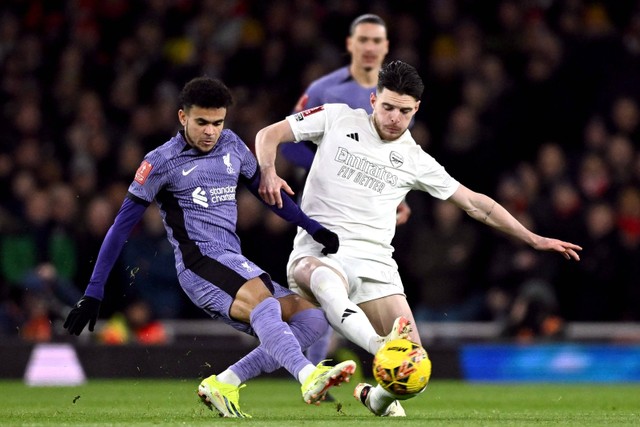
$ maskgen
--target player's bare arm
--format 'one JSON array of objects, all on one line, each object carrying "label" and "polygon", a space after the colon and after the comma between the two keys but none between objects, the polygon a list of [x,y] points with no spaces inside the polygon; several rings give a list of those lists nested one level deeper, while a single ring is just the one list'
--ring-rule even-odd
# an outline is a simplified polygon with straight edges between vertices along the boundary
[{"label": "player's bare arm", "polygon": [[255,143],[256,154],[261,172],[261,180],[259,189],[259,193],[266,203],[272,205],[276,204],[280,209],[282,206],[282,199],[280,193],[281,189],[290,195],[295,194],[287,182],[278,176],[275,166],[278,145],[283,142],[295,140],[290,124],[285,120],[281,120],[262,129],[257,133]]},{"label": "player's bare arm", "polygon": [[471,217],[509,235],[517,238],[525,242],[535,249],[543,251],[553,251],[558,252],[568,259],[580,260],[578,253],[582,248],[578,245],[560,240],[537,235],[529,230],[512,215],[501,205],[487,195],[475,192],[462,185],[458,189],[448,200],[465,211]]}]

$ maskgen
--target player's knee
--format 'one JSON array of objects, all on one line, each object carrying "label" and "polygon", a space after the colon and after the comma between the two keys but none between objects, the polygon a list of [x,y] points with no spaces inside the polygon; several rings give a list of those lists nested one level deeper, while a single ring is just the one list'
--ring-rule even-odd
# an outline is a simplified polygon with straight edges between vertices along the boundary
[{"label": "player's knee", "polygon": [[230,308],[229,314],[233,319],[248,322],[251,311],[265,299],[273,296],[271,292],[260,278],[255,278],[248,281],[238,289]]},{"label": "player's knee", "polygon": [[309,289],[310,278],[312,273],[318,265],[317,263],[313,262],[314,258],[306,257],[298,261],[295,266],[293,272],[293,277],[296,282],[303,290],[308,291]]},{"label": "player's knee", "polygon": [[288,321],[294,316],[298,313],[306,310],[313,309],[317,309],[317,306],[310,301],[298,295],[295,294],[282,297],[278,299],[280,303],[282,311],[283,320]]}]

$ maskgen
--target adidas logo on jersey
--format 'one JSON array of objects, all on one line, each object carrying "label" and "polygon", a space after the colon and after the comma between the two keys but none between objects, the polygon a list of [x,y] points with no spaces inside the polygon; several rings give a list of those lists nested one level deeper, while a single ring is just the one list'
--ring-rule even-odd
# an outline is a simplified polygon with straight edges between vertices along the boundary
[{"label": "adidas logo on jersey", "polygon": [[355,140],[355,141],[359,141],[359,137],[358,133],[350,133],[346,135],[348,137]]}]

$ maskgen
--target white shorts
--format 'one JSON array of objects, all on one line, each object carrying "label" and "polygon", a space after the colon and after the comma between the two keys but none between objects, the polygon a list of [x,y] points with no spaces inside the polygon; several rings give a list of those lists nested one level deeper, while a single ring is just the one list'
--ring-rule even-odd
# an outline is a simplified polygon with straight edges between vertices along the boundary
[{"label": "white shorts", "polygon": [[309,247],[305,250],[298,246],[291,255],[287,267],[287,276],[289,288],[294,292],[311,301],[316,302],[314,297],[298,287],[293,278],[293,267],[298,260],[307,256],[314,257],[341,273],[347,282],[349,299],[357,304],[396,294],[405,296],[404,289],[397,267],[392,266],[373,260],[369,260],[351,257],[339,253],[326,256],[319,252],[317,248]]}]

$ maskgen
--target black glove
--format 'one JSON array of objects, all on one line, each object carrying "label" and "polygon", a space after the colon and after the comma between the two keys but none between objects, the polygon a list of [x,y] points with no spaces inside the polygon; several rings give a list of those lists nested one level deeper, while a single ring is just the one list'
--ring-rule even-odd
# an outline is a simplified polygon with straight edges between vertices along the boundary
[{"label": "black glove", "polygon": [[99,312],[101,302],[97,299],[89,296],[83,296],[74,306],[68,315],[63,326],[69,333],[77,336],[81,333],[85,326],[89,323],[89,331],[93,332],[94,328]]},{"label": "black glove", "polygon": [[337,234],[323,227],[314,233],[312,236],[314,240],[320,243],[325,247],[321,250],[324,255],[335,253],[339,250],[339,239]]}]

